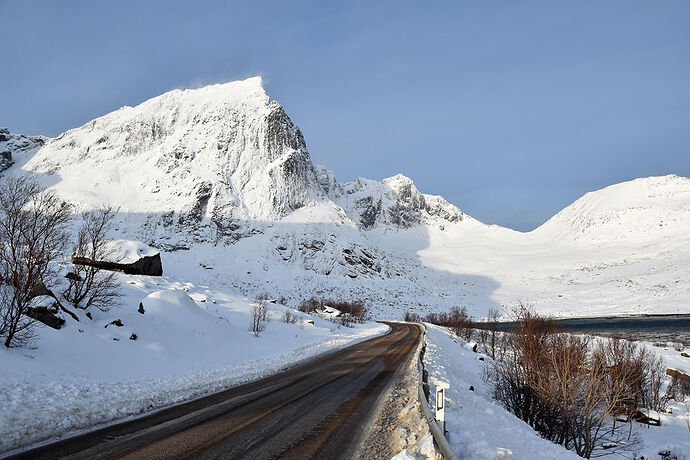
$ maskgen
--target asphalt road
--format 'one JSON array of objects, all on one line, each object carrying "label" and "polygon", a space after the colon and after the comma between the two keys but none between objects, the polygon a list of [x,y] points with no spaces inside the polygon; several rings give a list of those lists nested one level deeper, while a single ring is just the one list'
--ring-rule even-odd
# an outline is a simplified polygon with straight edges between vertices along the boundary
[{"label": "asphalt road", "polygon": [[326,459],[353,458],[375,411],[378,400],[407,356],[414,350],[420,335],[419,326],[390,323],[392,331],[388,334],[322,357],[268,378],[161,411],[132,421],[122,423],[24,452],[11,458],[21,459],[62,458],[200,459],[271,458],[304,459],[315,458]]}]

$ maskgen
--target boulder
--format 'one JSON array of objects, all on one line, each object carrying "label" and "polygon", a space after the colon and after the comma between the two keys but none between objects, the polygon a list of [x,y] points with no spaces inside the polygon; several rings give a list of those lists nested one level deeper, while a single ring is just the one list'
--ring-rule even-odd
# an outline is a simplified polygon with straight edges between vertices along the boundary
[{"label": "boulder", "polygon": [[133,275],[163,276],[163,271],[160,253],[150,256],[145,256],[132,263],[120,263],[94,260],[89,258],[83,257],[72,256],[72,263],[76,265],[82,265],[91,266],[106,270],[122,272],[126,274]]},{"label": "boulder", "polygon": [[687,374],[681,371],[674,369],[669,368],[666,370],[666,374],[671,377],[679,380],[686,383],[686,384],[690,384],[690,375]]},{"label": "boulder", "polygon": [[65,322],[65,320],[57,316],[53,313],[45,306],[40,306],[27,309],[26,315],[54,329],[59,330]]}]

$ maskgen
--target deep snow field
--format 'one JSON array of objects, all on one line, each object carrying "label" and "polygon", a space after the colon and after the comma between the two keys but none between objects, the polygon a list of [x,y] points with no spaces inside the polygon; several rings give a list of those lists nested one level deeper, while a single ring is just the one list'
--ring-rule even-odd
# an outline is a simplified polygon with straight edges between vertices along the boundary
[{"label": "deep snow field", "polygon": [[[257,338],[249,330],[250,317],[249,310],[255,299],[241,296],[230,289],[213,289],[204,283],[204,269],[188,270],[163,254],[164,277],[117,274],[124,291],[118,305],[105,313],[91,308],[92,321],[79,311],[79,323],[63,314],[66,323],[60,331],[38,324],[39,336],[34,349],[0,349],[0,453],[117,420],[123,419],[261,378],[316,355],[341,348],[386,332],[389,326],[371,322],[350,328],[339,326],[325,319],[295,311],[297,316],[315,323],[287,324],[280,319],[286,307],[270,302],[271,319],[265,331]],[[143,255],[151,250],[138,243],[120,241],[121,245]],[[196,278],[183,278],[182,272],[199,274]],[[123,322],[122,328],[108,323],[118,319]],[[140,301],[144,307],[144,314],[137,312]],[[136,340],[130,340],[131,334],[136,334]]]},{"label": "deep snow field", "polygon": [[[490,386],[482,378],[483,371],[490,358],[480,352],[475,354],[463,339],[454,336],[447,328],[426,324],[427,328],[424,362],[431,382],[435,379],[451,384],[446,393],[445,416],[449,442],[460,458],[483,460],[504,459],[576,459],[582,458],[561,446],[544,439],[527,424],[508,411],[492,399]],[[660,414],[661,426],[655,427],[634,423],[633,427],[641,436],[644,445],[637,454],[649,459],[659,458],[658,451],[666,449],[679,453],[690,453],[690,398],[686,398],[687,406],[681,402],[671,401],[671,413]],[[690,359],[683,357],[675,350],[656,347],[650,343],[643,343],[647,348],[661,355],[669,367],[690,373]],[[432,382],[430,401],[433,408],[435,393]],[[626,458],[618,455],[610,455],[603,458]],[[480,355],[486,361],[479,361]],[[470,385],[474,387],[474,391],[469,390]]]}]

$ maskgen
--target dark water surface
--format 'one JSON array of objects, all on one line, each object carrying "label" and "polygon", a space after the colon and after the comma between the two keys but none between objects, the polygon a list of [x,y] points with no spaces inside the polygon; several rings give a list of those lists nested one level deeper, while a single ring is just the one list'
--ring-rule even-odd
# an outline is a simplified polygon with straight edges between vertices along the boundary
[{"label": "dark water surface", "polygon": [[[617,317],[568,319],[556,320],[558,326],[568,332],[578,332],[609,336],[613,334],[618,334],[625,338],[655,342],[671,342],[680,343],[690,347],[690,315],[660,315],[654,316]],[[502,328],[509,329],[514,326],[513,322],[502,323]]]}]

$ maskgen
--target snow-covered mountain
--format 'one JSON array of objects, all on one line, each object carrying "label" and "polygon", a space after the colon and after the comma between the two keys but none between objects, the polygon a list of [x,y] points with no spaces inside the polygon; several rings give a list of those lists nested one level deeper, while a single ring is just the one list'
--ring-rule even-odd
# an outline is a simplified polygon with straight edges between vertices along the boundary
[{"label": "snow-covered mountain", "polygon": [[599,242],[630,239],[652,240],[666,236],[685,235],[689,229],[688,224],[690,220],[690,179],[673,175],[643,178],[613,185],[597,191],[589,192],[553,217],[537,230],[541,233]]},{"label": "snow-covered mountain", "polygon": [[380,316],[399,317],[406,307],[424,311],[466,305],[479,316],[490,306],[513,303],[518,297],[536,303],[541,310],[566,315],[687,311],[690,297],[690,179],[674,176],[639,179],[587,194],[536,230],[526,234],[480,223],[441,197],[422,194],[408,177],[399,175],[380,181],[361,179],[340,183],[328,169],[313,164],[303,135],[278,102],[269,100],[258,77],[191,90],[174,90],[133,107],[124,107],[52,139],[21,136],[0,130],[0,153],[6,173],[29,173],[83,209],[108,205],[120,208],[117,237],[143,241],[166,252],[170,262],[189,266],[189,276],[230,286],[250,295],[261,290],[294,303],[309,295],[368,298]]}]

